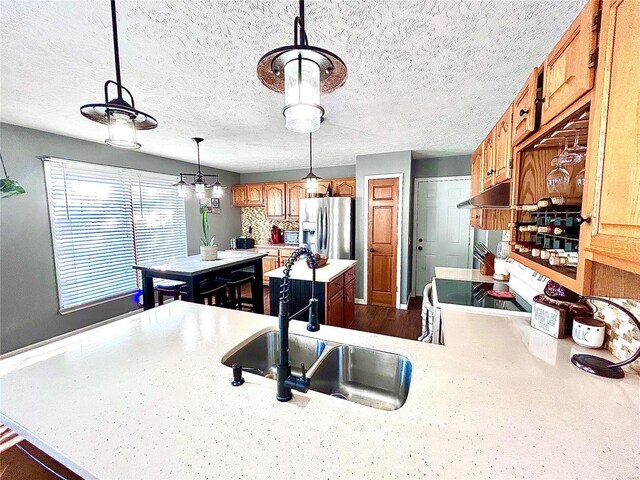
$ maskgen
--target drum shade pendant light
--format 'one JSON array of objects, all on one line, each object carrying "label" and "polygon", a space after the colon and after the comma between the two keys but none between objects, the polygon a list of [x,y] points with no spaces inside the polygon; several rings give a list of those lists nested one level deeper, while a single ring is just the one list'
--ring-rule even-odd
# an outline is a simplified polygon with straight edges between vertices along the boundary
[{"label": "drum shade pendant light", "polygon": [[275,92],[284,93],[285,101],[283,112],[286,122],[286,128],[295,132],[308,133],[318,130],[324,114],[319,95],[332,92],[344,84],[347,76],[347,68],[343,61],[336,55],[329,51],[309,45],[305,27],[304,0],[299,0],[299,14],[294,20],[294,44],[277,48],[266,53],[260,60],[257,67],[257,75],[264,85]]},{"label": "drum shade pendant light", "polygon": [[[136,130],[148,130],[156,128],[158,123],[154,117],[135,108],[134,98],[129,90],[122,85],[120,67],[115,0],[111,0],[111,11],[116,80],[107,80],[104,85],[105,103],[95,103],[83,105],[80,109],[81,114],[91,120],[108,126],[108,137],[104,142],[110,145],[121,148],[134,149],[140,148],[141,144],[136,139]],[[111,100],[108,99],[109,85],[115,86],[117,97]],[[127,94],[129,101],[123,99],[123,91]]]},{"label": "drum shade pendant light", "polygon": [[309,133],[309,159],[310,171],[306,176],[302,178],[306,184],[305,188],[308,194],[316,194],[318,189],[318,180],[323,179],[314,174],[312,168],[312,133]]},{"label": "drum shade pendant light", "polygon": [[[205,139],[198,137],[193,137],[192,140],[196,143],[197,149],[197,163],[198,167],[196,173],[179,173],[180,180],[173,186],[175,186],[179,197],[186,198],[190,187],[194,189],[196,197],[201,200],[207,198],[208,194],[213,198],[222,198],[223,191],[226,187],[220,183],[217,174],[204,174],[201,172],[200,149],[200,143]],[[207,183],[207,177],[214,177],[216,181],[212,184]],[[190,184],[185,180],[185,177],[190,178],[193,180]]]}]

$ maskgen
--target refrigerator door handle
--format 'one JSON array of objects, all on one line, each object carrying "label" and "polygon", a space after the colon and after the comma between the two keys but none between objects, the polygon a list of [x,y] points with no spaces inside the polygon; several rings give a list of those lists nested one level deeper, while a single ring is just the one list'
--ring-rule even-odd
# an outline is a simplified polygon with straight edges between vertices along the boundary
[{"label": "refrigerator door handle", "polygon": [[319,253],[319,251],[322,247],[322,234],[323,230],[322,225],[322,210],[321,207],[318,211],[317,223],[315,224],[317,225],[316,230],[317,228],[316,235],[316,246],[315,250],[317,250],[313,253]]},{"label": "refrigerator door handle", "polygon": [[328,207],[324,207],[324,233],[323,231],[324,239],[324,249],[327,250],[328,248]]}]

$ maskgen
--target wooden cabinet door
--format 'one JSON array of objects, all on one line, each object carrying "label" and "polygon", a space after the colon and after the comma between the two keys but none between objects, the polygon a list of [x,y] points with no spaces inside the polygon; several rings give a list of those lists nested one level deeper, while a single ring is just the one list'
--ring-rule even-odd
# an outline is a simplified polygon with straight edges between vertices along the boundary
[{"label": "wooden cabinet door", "polygon": [[[483,172],[483,144],[482,142],[472,155],[471,160],[471,196],[475,196],[482,191],[484,179]],[[481,218],[482,219],[482,209],[471,209],[470,214],[470,223],[473,228],[482,228]]]},{"label": "wooden cabinet door", "polygon": [[348,197],[355,198],[356,194],[356,189],[355,178],[343,178],[341,179],[333,179],[333,196],[340,197]]},{"label": "wooden cabinet door", "polygon": [[511,178],[512,152],[512,107],[511,104],[507,110],[500,119],[495,127],[495,141],[494,174],[494,183],[496,184]]},{"label": "wooden cabinet door", "polygon": [[341,291],[328,299],[327,306],[327,310],[326,323],[332,326],[343,327],[345,326],[344,319],[344,299],[343,292]]},{"label": "wooden cabinet door", "polygon": [[299,215],[300,199],[306,198],[305,182],[288,182],[286,185],[286,218],[290,220],[299,220]]},{"label": "wooden cabinet door", "polygon": [[[583,215],[592,216],[592,222],[582,226],[581,240],[588,244],[587,250],[602,256],[601,263],[608,263],[625,270],[640,273],[640,134],[640,60],[640,9],[637,0],[617,0],[603,3],[602,28],[600,35],[600,63],[591,113]],[[609,262],[609,258],[619,260]]]},{"label": "wooden cabinet door", "polygon": [[318,182],[318,188],[317,195],[320,196],[324,196],[329,186],[331,185],[333,190],[332,180],[321,180],[319,181]]},{"label": "wooden cabinet door", "polygon": [[237,207],[241,207],[246,205],[246,185],[232,185],[232,204]]},{"label": "wooden cabinet door", "polygon": [[539,73],[537,66],[530,75],[525,84],[516,97],[513,104],[512,127],[512,137],[513,145],[516,145],[535,130],[537,84]]},{"label": "wooden cabinet door", "polygon": [[246,206],[261,206],[264,204],[263,193],[263,184],[245,184],[246,190]]},{"label": "wooden cabinet door", "polygon": [[543,76],[543,87],[544,101],[542,105],[542,124],[546,124],[583,95],[593,88],[595,65],[592,61],[591,55],[596,46],[597,31],[592,28],[595,16],[598,10],[599,0],[590,0],[545,60]]},{"label": "wooden cabinet door", "polygon": [[285,201],[286,195],[286,188],[285,183],[268,183],[264,185],[264,194],[265,216],[266,218],[275,219],[285,219],[286,207]]},{"label": "wooden cabinet door", "polygon": [[349,327],[353,322],[355,318],[355,279],[345,285],[343,297],[344,297],[343,314],[343,323],[344,327]]},{"label": "wooden cabinet door", "polygon": [[[275,269],[279,268],[280,264],[279,257],[275,256],[267,256],[262,258],[263,264],[263,273],[265,273]],[[263,275],[263,284],[268,286],[269,282],[269,277]]]},{"label": "wooden cabinet door", "polygon": [[483,190],[484,190],[490,187],[494,184],[495,160],[496,151],[495,150],[495,126],[485,139],[483,143]]}]

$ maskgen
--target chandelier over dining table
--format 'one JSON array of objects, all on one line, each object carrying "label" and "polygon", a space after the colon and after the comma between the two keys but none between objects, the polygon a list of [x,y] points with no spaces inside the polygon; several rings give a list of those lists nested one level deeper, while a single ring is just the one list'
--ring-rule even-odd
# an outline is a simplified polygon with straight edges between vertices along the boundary
[{"label": "chandelier over dining table", "polygon": [[[205,140],[200,137],[193,137],[192,140],[196,143],[197,151],[197,171],[194,173],[179,173],[179,181],[174,186],[176,187],[178,196],[185,198],[188,196],[190,189],[194,189],[196,198],[202,200],[208,197],[215,198],[223,198],[223,190],[228,187],[221,185],[218,174],[205,174],[201,171],[200,148],[200,143]],[[208,178],[216,179],[213,183],[207,181]],[[188,183],[185,178],[190,180]]]}]

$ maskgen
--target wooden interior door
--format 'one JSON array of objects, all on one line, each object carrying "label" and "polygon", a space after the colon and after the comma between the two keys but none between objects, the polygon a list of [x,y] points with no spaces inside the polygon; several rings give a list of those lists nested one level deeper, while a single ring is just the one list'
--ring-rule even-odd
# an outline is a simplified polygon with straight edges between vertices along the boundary
[{"label": "wooden interior door", "polygon": [[495,146],[494,183],[498,183],[511,178],[512,152],[512,108],[511,104],[507,110],[500,119],[495,127]]},{"label": "wooden interior door", "polygon": [[374,305],[396,306],[397,289],[397,231],[399,183],[399,178],[385,178],[383,179],[370,179],[368,185],[368,275],[368,303]]},{"label": "wooden interior door", "polygon": [[265,215],[266,218],[275,219],[284,219],[286,206],[285,203],[286,190],[285,183],[269,183],[264,185],[264,193]]},{"label": "wooden interior door", "polygon": [[593,87],[595,65],[592,61],[591,54],[596,48],[597,30],[593,28],[594,16],[598,10],[599,0],[590,0],[548,56],[544,64],[544,76],[543,87],[544,101],[542,105],[542,124],[546,124]]},{"label": "wooden interior door", "polygon": [[306,198],[305,182],[288,182],[286,185],[286,218],[290,220],[298,220],[299,218],[300,199]]},{"label": "wooden interior door", "polygon": [[581,240],[586,240],[588,251],[605,256],[601,263],[611,263],[608,259],[617,259],[616,267],[640,273],[640,135],[640,60],[640,8],[637,0],[617,0],[603,4],[602,28],[600,36],[600,65],[592,108],[586,176],[587,190],[582,214],[593,217],[591,223],[582,227]]},{"label": "wooden interior door", "polygon": [[483,190],[486,190],[494,184],[495,175],[494,177],[495,167],[494,169],[496,152],[495,149],[495,126],[485,139],[483,143],[483,173],[484,177],[483,184]]},{"label": "wooden interior door", "polygon": [[513,104],[512,129],[512,136],[513,144],[516,145],[535,130],[537,86],[539,70],[536,66],[521,90],[516,97]]}]

